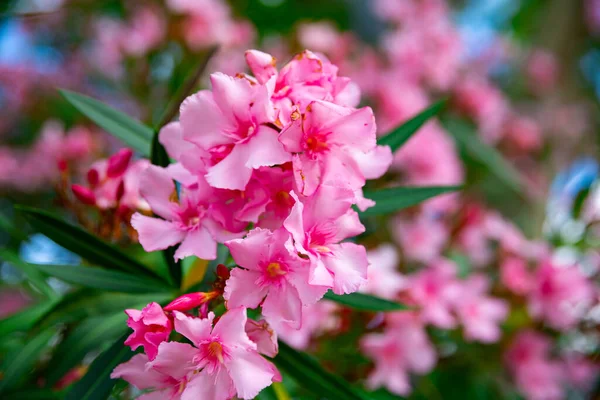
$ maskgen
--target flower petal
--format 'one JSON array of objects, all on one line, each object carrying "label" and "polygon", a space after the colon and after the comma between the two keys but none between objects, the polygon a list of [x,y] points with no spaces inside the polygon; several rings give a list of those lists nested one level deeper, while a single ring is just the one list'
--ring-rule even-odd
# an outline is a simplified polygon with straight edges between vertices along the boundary
[{"label": "flower petal", "polygon": [[323,261],[328,270],[334,275],[333,291],[337,294],[346,294],[358,291],[361,285],[367,281],[367,272],[368,262],[366,254],[366,249],[362,246],[351,243],[342,243],[338,245],[331,246],[332,254],[326,257],[323,257]]},{"label": "flower petal", "polygon": [[202,318],[192,317],[178,311],[174,311],[174,322],[175,330],[190,340],[192,343],[197,344],[204,340],[209,340],[214,317],[214,313],[209,313],[207,318]]},{"label": "flower petal", "polygon": [[180,245],[174,255],[175,260],[183,259],[188,256],[194,255],[201,259],[208,260],[212,260],[216,259],[217,253],[217,244],[215,240],[207,229],[201,226],[199,228],[187,232],[185,238]]},{"label": "flower petal", "polygon": [[181,242],[185,237],[185,233],[177,228],[172,222],[156,218],[148,217],[136,212],[131,219],[131,225],[138,233],[140,243],[144,249],[149,252],[159,250],[163,250],[176,244]]}]

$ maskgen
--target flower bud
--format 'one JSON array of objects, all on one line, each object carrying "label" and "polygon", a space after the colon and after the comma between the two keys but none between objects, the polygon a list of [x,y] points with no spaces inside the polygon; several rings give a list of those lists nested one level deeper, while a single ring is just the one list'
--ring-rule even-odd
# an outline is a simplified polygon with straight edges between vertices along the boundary
[{"label": "flower bud", "polygon": [[186,311],[200,306],[206,303],[216,297],[219,294],[215,292],[198,292],[194,293],[189,293],[181,296],[177,298],[163,308],[166,311]]},{"label": "flower bud", "polygon": [[99,182],[99,174],[97,170],[93,168],[87,172],[87,180],[88,182],[92,187],[97,185]]},{"label": "flower bud", "polygon": [[108,159],[108,164],[106,173],[109,178],[114,178],[122,175],[126,170],[128,166],[133,154],[132,150],[128,148],[125,148],[120,150],[115,154]]},{"label": "flower bud", "polygon": [[90,189],[81,185],[73,184],[71,187],[73,193],[78,200],[84,204],[89,205],[96,205],[96,198],[94,192]]}]

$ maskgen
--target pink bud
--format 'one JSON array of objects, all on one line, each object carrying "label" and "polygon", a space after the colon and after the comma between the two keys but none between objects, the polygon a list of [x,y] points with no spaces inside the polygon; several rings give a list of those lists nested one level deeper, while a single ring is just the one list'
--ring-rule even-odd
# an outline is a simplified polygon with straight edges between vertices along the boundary
[{"label": "pink bud", "polygon": [[114,178],[122,175],[126,170],[128,166],[133,154],[132,150],[128,148],[124,148],[109,158],[108,161],[107,171],[106,173],[109,178]]},{"label": "pink bud", "polygon": [[209,292],[208,293],[202,292],[196,292],[183,295],[177,298],[163,308],[166,311],[186,311],[198,307],[203,304],[209,301],[215,297],[215,292]]},{"label": "pink bud", "polygon": [[66,172],[68,168],[68,165],[66,160],[62,159],[61,158],[58,162],[58,168],[60,172]]},{"label": "pink bud", "polygon": [[87,173],[87,177],[88,183],[92,186],[94,186],[98,184],[99,182],[99,174],[97,170],[92,168]]},{"label": "pink bud", "polygon": [[76,198],[84,204],[89,205],[96,205],[96,198],[94,192],[90,189],[81,185],[73,184],[71,187],[72,191]]},{"label": "pink bud", "polygon": [[122,179],[117,188],[116,195],[116,201],[119,202],[122,198],[125,193],[125,185],[123,180]]}]

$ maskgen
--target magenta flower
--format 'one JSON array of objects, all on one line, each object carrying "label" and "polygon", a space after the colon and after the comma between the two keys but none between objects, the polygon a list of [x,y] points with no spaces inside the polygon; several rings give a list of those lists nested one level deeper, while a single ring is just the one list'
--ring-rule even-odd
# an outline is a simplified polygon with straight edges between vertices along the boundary
[{"label": "magenta flower", "polygon": [[364,231],[364,226],[360,223],[358,214],[350,208],[354,195],[351,190],[322,185],[312,197],[304,198],[302,203],[293,191],[289,194],[296,200],[289,217],[284,221],[284,227],[292,236],[295,249],[310,259],[310,273],[308,282],[312,285],[328,286],[332,288],[335,293],[340,294],[355,292],[366,282],[368,262],[365,247],[351,243],[339,243],[344,239],[358,235]]},{"label": "magenta flower", "polygon": [[286,321],[299,328],[301,323],[303,306],[313,304],[321,298],[328,288],[324,286],[314,286],[309,284],[309,272],[310,262],[299,257],[294,250],[291,237],[285,229],[273,231],[256,228],[250,232],[246,238],[230,241],[225,244],[230,249],[233,259],[244,269],[236,268],[231,271],[231,276],[227,281],[224,296],[230,309],[242,306],[249,308],[255,308],[262,304],[262,313],[270,321]]},{"label": "magenta flower", "polygon": [[149,304],[141,310],[131,309],[124,310],[129,317],[126,325],[135,331],[123,342],[134,350],[140,346],[142,346],[149,359],[152,360],[156,357],[160,343],[167,341],[173,327],[172,323],[158,303],[153,302]]},{"label": "magenta flower", "polygon": [[164,219],[148,217],[139,213],[134,214],[131,220],[132,226],[137,230],[140,242],[146,251],[162,250],[175,245],[181,243],[174,255],[175,259],[179,259],[192,255],[205,259],[216,259],[216,251],[217,241],[222,242],[240,235],[226,230],[211,211],[212,189],[201,179],[190,189],[183,189],[178,203],[175,185],[168,171],[155,166],[150,166],[141,177],[141,193],[151,206],[153,212]]},{"label": "magenta flower", "polygon": [[210,154],[210,162],[205,176],[208,183],[215,188],[243,190],[250,179],[253,170],[263,166],[271,166],[284,163],[291,159],[290,154],[284,150],[277,138],[277,131],[267,125],[274,122],[274,110],[266,87],[244,77],[231,77],[218,72],[211,76],[212,91],[204,90],[187,98],[182,104],[180,121],[183,132],[183,138],[197,145],[201,151]]}]

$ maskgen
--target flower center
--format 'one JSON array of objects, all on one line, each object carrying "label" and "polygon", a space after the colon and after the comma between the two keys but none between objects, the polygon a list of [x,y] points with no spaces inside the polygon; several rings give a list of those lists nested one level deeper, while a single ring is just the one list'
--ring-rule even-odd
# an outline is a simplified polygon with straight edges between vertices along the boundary
[{"label": "flower center", "polygon": [[213,341],[207,347],[207,353],[210,358],[214,360],[215,359],[219,361],[221,363],[223,363],[223,348],[221,344],[219,342]]},{"label": "flower center", "polygon": [[307,151],[314,153],[319,153],[324,151],[328,149],[328,145],[326,141],[324,136],[316,134],[311,136],[306,139],[305,146]]},{"label": "flower center", "polygon": [[266,269],[266,272],[269,277],[274,278],[285,275],[286,271],[282,270],[281,265],[280,263],[276,262],[273,262],[269,263]]}]

